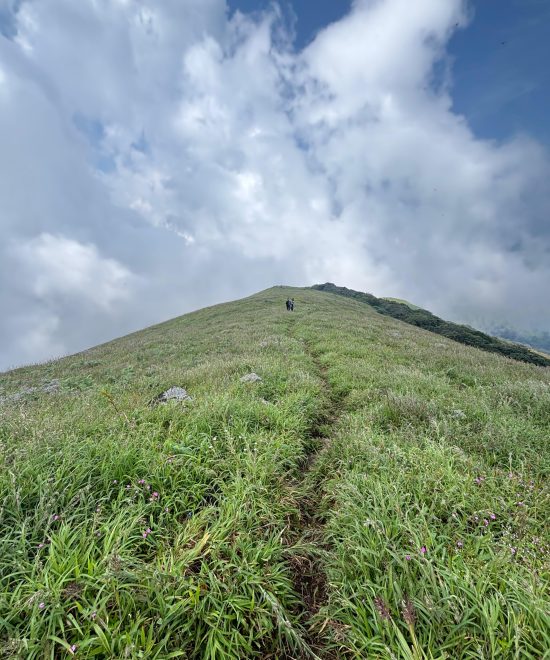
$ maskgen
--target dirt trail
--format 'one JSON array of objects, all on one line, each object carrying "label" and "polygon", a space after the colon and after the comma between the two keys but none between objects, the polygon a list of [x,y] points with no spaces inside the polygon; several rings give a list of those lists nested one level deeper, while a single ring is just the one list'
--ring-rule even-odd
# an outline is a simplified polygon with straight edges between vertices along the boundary
[{"label": "dirt trail", "polygon": [[[311,479],[312,472],[317,462],[330,445],[337,424],[341,413],[341,398],[334,392],[327,377],[326,368],[310,344],[304,340],[303,344],[315,367],[315,373],[322,382],[326,401],[324,413],[311,430],[308,437],[309,444],[298,479],[291,486],[298,494],[299,518],[291,532],[312,549],[300,556],[294,555],[292,559],[293,579],[296,592],[301,596],[301,616],[307,632],[306,641],[312,652],[301,654],[300,658],[314,658],[329,660],[338,656],[327,650],[323,634],[324,624],[315,618],[327,599],[327,581],[322,559],[323,552],[328,549],[324,535],[324,519],[319,507],[323,494],[323,484]],[[294,337],[293,324],[289,329],[290,334]]]}]

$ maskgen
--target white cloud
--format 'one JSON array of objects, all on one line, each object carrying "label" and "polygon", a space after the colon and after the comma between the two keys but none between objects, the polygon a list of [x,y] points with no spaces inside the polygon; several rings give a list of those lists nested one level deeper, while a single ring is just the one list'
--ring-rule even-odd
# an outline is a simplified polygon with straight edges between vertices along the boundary
[{"label": "white cloud", "polygon": [[135,276],[126,268],[113,259],[101,257],[95,245],[84,245],[66,237],[44,233],[16,250],[17,254],[27,272],[27,278],[30,288],[37,297],[44,299],[51,297],[63,297],[76,296],[79,300],[110,311],[114,304],[128,298],[135,287]]},{"label": "white cloud", "polygon": [[[0,184],[2,243],[0,247],[0,308],[9,321],[0,330],[0,367],[77,349],[199,306],[246,294],[275,283],[304,284],[329,280],[364,290],[407,297],[438,312],[466,320],[484,317],[549,327],[550,313],[539,305],[549,279],[550,232],[546,221],[550,207],[546,183],[550,170],[547,152],[523,135],[503,145],[476,139],[464,118],[452,113],[452,85],[444,45],[453,31],[467,22],[467,8],[462,0],[358,0],[348,16],[323,30],[303,52],[295,53],[277,9],[253,18],[239,13],[229,16],[224,0],[118,0],[43,0],[23,3],[11,22],[15,28],[10,38],[0,38]],[[448,67],[443,83],[434,84],[434,63]]]}]

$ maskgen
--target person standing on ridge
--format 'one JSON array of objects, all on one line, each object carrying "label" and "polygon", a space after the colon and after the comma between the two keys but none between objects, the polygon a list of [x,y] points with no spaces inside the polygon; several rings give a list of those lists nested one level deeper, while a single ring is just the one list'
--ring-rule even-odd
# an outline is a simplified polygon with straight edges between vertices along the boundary
[{"label": "person standing on ridge", "polygon": [[287,298],[286,303],[286,307],[287,311],[290,311],[291,307],[291,302],[289,298]]},{"label": "person standing on ridge", "polygon": [[293,297],[290,301],[290,311],[294,311],[294,299]]}]

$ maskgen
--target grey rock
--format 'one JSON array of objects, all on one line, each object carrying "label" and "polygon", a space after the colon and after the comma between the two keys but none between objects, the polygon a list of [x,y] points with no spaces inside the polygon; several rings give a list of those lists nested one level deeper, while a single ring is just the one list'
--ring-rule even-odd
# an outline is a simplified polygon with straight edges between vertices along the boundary
[{"label": "grey rock", "polygon": [[9,403],[17,401],[23,397],[24,396],[22,392],[18,392],[13,394],[0,397],[0,405],[2,404]]},{"label": "grey rock", "polygon": [[454,418],[461,419],[466,417],[466,415],[463,411],[459,409],[456,409],[452,411],[452,415]]},{"label": "grey rock", "polygon": [[248,374],[247,374],[240,378],[240,382],[247,383],[262,382],[262,378],[255,373],[253,372]]},{"label": "grey rock", "polygon": [[32,394],[39,392],[52,393],[59,391],[60,387],[60,383],[58,379],[54,379],[40,386],[25,387],[18,391],[10,395],[0,396],[0,404],[17,402]]},{"label": "grey rock", "polygon": [[158,396],[155,400],[158,403],[165,403],[170,400],[183,401],[187,400],[192,401],[192,398],[183,387],[173,386]]},{"label": "grey rock", "polygon": [[23,399],[27,396],[32,394],[37,391],[38,388],[34,387],[26,387],[21,390],[5,397],[6,402],[14,402],[19,401]]},{"label": "grey rock", "polygon": [[60,383],[58,379],[53,379],[47,383],[42,386],[42,391],[49,393],[51,393],[59,391],[60,387]]}]

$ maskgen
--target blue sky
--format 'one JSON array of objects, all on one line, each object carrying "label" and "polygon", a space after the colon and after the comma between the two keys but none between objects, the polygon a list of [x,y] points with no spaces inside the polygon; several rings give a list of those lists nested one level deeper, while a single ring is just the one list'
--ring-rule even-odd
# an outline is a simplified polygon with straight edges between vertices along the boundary
[{"label": "blue sky", "polygon": [[[348,12],[351,5],[350,0],[283,0],[279,4],[289,20],[293,22],[296,35],[296,48],[302,48],[310,42],[318,31],[329,24],[341,18]],[[267,9],[272,4],[271,0],[227,0],[231,11],[238,9],[243,12],[250,12]]]},{"label": "blue sky", "polygon": [[[526,132],[550,146],[550,13],[550,0],[469,0],[471,19],[466,29],[455,32],[446,49],[452,61],[452,94],[455,111],[466,116],[471,127],[480,138],[504,140],[519,132]],[[350,0],[280,0],[279,4],[295,33],[295,47],[300,50],[312,41],[318,31],[347,14],[352,4]],[[0,2],[0,31],[11,37],[15,29],[14,9],[20,5],[21,0],[5,0],[4,7]],[[231,12],[238,10],[248,13],[268,10],[273,0],[227,0]]]},{"label": "blue sky", "polygon": [[471,126],[479,136],[505,140],[512,134],[525,131],[550,146],[550,2],[546,0],[478,0],[472,4],[473,17],[469,26],[451,39],[448,52],[454,58],[453,95],[456,111],[466,115]]},{"label": "blue sky", "polygon": [[[550,0],[470,0],[471,21],[465,29],[456,32],[448,44],[448,55],[452,60],[454,109],[467,117],[469,124],[479,137],[504,140],[519,132],[527,132],[550,146],[550,22]],[[310,43],[318,31],[344,16],[351,7],[351,0],[281,0],[279,4],[295,32],[295,48],[300,49]],[[16,28],[12,9],[20,5],[20,0],[5,0],[5,7],[0,2],[0,32],[11,36]],[[246,13],[264,11],[272,5],[272,0],[227,0],[230,11],[239,10]]]},{"label": "blue sky", "polygon": [[544,305],[550,281],[550,156],[548,83],[550,0],[332,0],[280,0],[280,11],[268,0],[0,0],[0,368],[79,350],[192,309],[244,296],[279,283],[302,286],[328,281],[381,296],[405,298],[443,317],[487,329],[505,325],[521,331],[550,330],[550,306]]},{"label": "blue sky", "polygon": [[[448,55],[452,60],[454,109],[465,115],[476,134],[483,138],[505,140],[518,132],[526,132],[550,145],[550,44],[550,0],[473,0],[469,3],[472,20],[466,28],[455,33],[448,46]],[[280,4],[288,18],[294,17],[295,45],[299,50],[307,45],[322,28],[345,15],[351,6],[350,0],[283,0]],[[261,10],[270,6],[270,0],[229,0],[230,9],[246,12]]]}]

